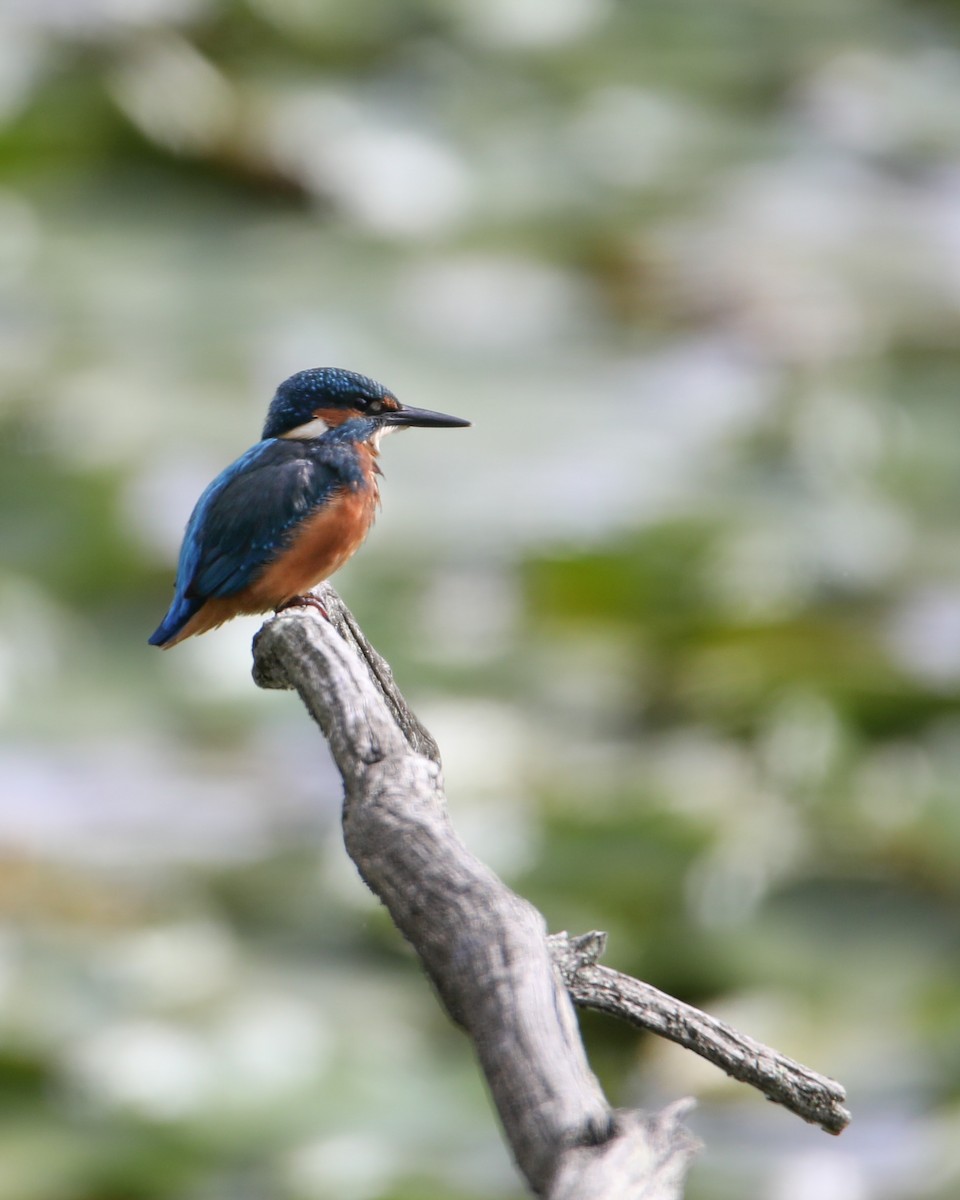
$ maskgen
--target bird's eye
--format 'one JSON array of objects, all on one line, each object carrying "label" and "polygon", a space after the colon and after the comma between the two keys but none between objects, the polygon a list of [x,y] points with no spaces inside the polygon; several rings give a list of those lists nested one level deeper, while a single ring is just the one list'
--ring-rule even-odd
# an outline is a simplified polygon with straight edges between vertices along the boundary
[{"label": "bird's eye", "polygon": [[367,403],[367,412],[371,414],[378,414],[382,412],[384,407],[382,401],[378,400],[373,400]]}]

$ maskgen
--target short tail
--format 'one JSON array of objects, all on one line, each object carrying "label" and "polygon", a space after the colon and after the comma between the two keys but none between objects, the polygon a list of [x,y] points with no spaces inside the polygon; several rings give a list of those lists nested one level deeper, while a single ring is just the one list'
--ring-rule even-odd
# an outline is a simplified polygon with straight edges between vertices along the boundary
[{"label": "short tail", "polygon": [[190,599],[180,596],[176,596],[163,620],[148,640],[148,644],[164,648],[168,648],[174,644],[174,640],[190,619],[197,613],[204,603],[203,599]]}]

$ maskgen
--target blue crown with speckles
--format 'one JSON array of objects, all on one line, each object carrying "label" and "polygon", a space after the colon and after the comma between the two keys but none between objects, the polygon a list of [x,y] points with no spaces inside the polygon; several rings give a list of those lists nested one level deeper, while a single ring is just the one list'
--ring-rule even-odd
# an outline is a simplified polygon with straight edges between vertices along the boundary
[{"label": "blue crown with speckles", "polygon": [[341,368],[321,367],[297,372],[279,385],[269,407],[262,434],[262,439],[275,438],[311,420],[316,410],[324,407],[337,408],[356,407],[361,409],[366,402],[382,399],[389,394],[383,386],[371,378]]}]

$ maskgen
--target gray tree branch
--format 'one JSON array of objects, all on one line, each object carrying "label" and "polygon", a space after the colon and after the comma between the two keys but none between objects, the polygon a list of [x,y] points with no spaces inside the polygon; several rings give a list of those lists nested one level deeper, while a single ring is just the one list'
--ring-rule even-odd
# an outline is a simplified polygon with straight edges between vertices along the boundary
[{"label": "gray tree branch", "polygon": [[612,1111],[587,1063],[571,1001],[613,1012],[648,1029],[656,1011],[663,1032],[728,1069],[776,1097],[749,1072],[758,1045],[714,1021],[727,1039],[724,1060],[699,1023],[689,1021],[693,1010],[649,988],[668,1005],[666,1009],[646,994],[643,1002],[621,982],[647,987],[596,965],[595,942],[549,940],[541,913],[514,893],[466,849],[448,821],[437,744],[407,707],[386,663],[367,642],[352,615],[328,583],[316,591],[330,621],[308,608],[289,609],[266,623],[254,641],[254,679],[260,687],[296,690],[328,740],[345,785],[343,824],[346,848],[365,881],[386,905],[396,925],[413,946],[450,1016],[471,1038],[515,1160],[534,1193],[552,1200],[601,1200],[607,1198],[671,1200],[682,1195],[683,1177],[696,1144],[680,1123],[689,1102],[680,1102],[653,1116]]},{"label": "gray tree branch", "polygon": [[574,938],[563,932],[549,937],[554,960],[574,1002],[581,1007],[614,1015],[638,1027],[656,1033],[697,1053],[735,1078],[756,1088],[770,1099],[830,1133],[839,1134],[850,1121],[850,1113],[843,1107],[846,1097],[844,1088],[836,1081],[815,1072],[703,1012],[647,984],[597,963],[605,947],[606,935],[599,930]]}]

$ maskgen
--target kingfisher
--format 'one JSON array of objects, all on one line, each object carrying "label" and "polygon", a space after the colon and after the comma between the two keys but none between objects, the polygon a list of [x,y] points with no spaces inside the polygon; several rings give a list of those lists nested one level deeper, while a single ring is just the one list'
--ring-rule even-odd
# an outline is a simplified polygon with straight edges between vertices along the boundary
[{"label": "kingfisher", "polygon": [[237,615],[260,613],[310,601],[303,595],[338,570],[360,547],[374,520],[380,502],[378,457],[382,436],[407,427],[469,427],[469,420],[403,405],[391,391],[368,377],[344,369],[324,367],[300,371],[280,384],[270,404],[260,440],[223,471],[204,491],[189,518],[180,552],[173,601],[148,643],[167,649],[189,637],[215,628]]}]

